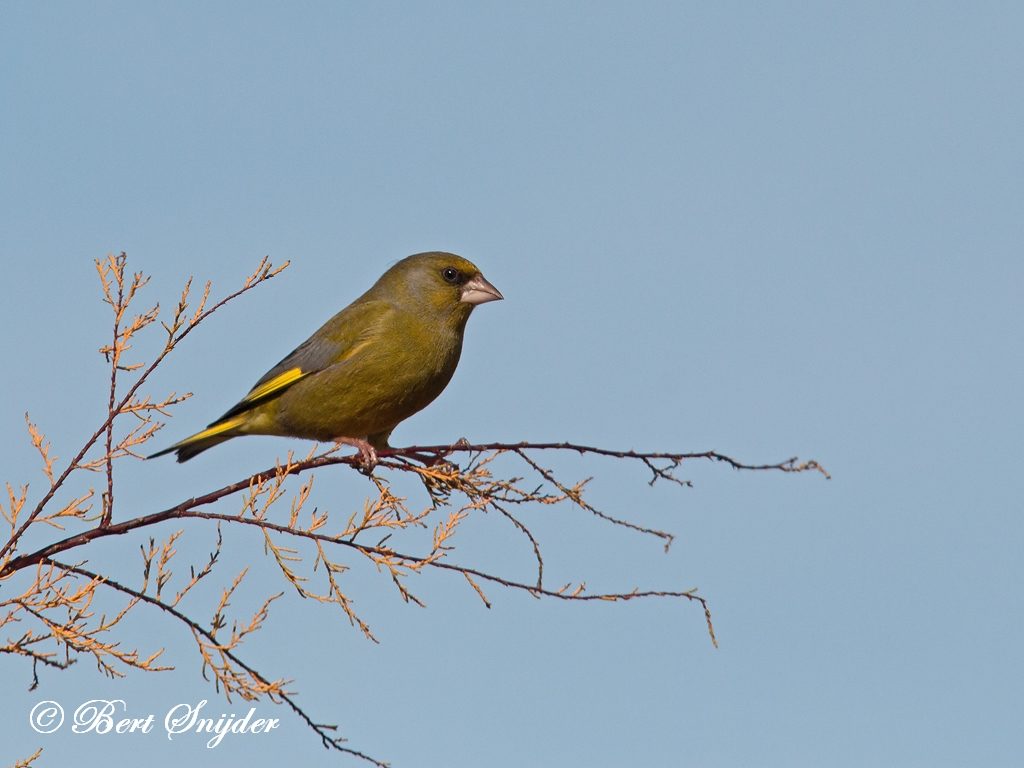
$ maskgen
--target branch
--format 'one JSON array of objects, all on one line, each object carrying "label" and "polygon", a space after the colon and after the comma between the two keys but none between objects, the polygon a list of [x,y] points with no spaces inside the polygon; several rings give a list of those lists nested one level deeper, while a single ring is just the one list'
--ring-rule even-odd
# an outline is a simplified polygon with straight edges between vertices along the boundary
[{"label": "branch", "polygon": [[[109,410],[107,416],[49,488],[28,516],[0,549],[0,560],[12,550],[25,532],[39,516],[58,490],[82,461],[87,453],[131,402],[135,394],[167,356],[197,325],[226,304],[260,284],[272,278],[289,266],[289,261],[276,268],[265,257],[254,273],[245,280],[243,287],[226,296],[208,309],[203,309],[210,289],[208,284],[199,308],[187,322],[184,315],[188,286],[183,293],[172,326],[165,326],[168,332],[168,339],[163,349],[145,369],[128,389],[125,395]],[[109,257],[110,268],[124,270],[123,252],[120,257]],[[107,285],[103,270],[98,266],[106,290]]]},{"label": "branch", "polygon": [[[199,516],[186,514],[189,510],[212,504],[224,498],[246,490],[256,484],[300,474],[322,467],[345,464],[360,468],[360,456],[334,456],[332,450],[324,454],[267,469],[199,496],[190,498],[164,510],[102,527],[95,527],[52,543],[33,552],[12,558],[0,568],[0,580],[25,567],[37,564],[42,560],[106,536],[120,535],[178,517]],[[799,472],[816,471],[831,479],[826,470],[816,461],[801,462],[796,458],[770,464],[748,464],[714,451],[682,453],[621,451],[567,443],[492,443],[419,446],[385,449],[378,452],[378,466],[407,471],[415,468],[400,458],[426,454],[442,457],[461,452],[475,453],[490,452],[497,454],[512,452],[522,455],[525,450],[558,450],[636,460],[646,463],[655,460],[666,460],[680,464],[686,460],[709,460],[727,464],[737,470]],[[605,517],[613,522],[665,537],[671,535],[646,529],[609,517]],[[234,516],[223,516],[233,521],[239,520]]]},{"label": "branch", "polygon": [[229,649],[224,648],[222,643],[210,632],[180,611],[164,602],[142,592],[135,590],[108,577],[101,576],[79,566],[65,564],[48,558],[42,562],[97,582],[104,586],[130,596],[134,599],[160,609],[188,627],[193,633],[203,637],[213,646],[218,646],[219,650],[235,664],[272,691],[269,695],[282,701],[312,729],[317,733],[325,747],[349,754],[367,761],[381,768],[387,768],[387,764],[358,751],[343,745],[344,738],[332,736],[327,732],[337,730],[337,726],[316,723],[277,683],[270,682],[262,674],[242,660],[239,656]]}]

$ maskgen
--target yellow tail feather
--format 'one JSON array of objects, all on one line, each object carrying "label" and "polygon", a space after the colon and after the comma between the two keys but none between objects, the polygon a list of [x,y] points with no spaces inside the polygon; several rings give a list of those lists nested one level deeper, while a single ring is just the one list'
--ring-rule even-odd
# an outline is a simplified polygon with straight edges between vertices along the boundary
[{"label": "yellow tail feather", "polygon": [[222,435],[226,432],[232,430],[246,421],[245,416],[240,415],[223,421],[214,423],[205,429],[181,441],[174,446],[175,449],[188,446],[208,439],[217,436]]},{"label": "yellow tail feather", "polygon": [[178,463],[184,462],[205,450],[229,439],[235,435],[229,433],[246,421],[246,415],[239,415],[213,424],[198,433],[186,438],[171,446],[147,457],[152,459],[176,451]]}]

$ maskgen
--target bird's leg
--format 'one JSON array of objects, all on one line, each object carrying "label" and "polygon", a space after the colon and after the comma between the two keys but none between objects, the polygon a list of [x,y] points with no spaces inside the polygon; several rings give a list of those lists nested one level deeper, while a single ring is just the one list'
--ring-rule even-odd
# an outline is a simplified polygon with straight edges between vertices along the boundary
[{"label": "bird's leg", "polygon": [[357,448],[360,457],[359,466],[360,471],[369,476],[378,463],[378,457],[376,451],[372,445],[364,439],[344,437],[336,437],[335,442],[339,444],[347,445]]}]

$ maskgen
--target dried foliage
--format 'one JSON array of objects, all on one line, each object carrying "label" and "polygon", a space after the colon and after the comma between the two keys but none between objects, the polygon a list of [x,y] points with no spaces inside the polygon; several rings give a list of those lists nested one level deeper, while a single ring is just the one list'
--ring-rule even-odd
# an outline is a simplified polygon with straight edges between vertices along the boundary
[{"label": "dried foliage", "polygon": [[[161,649],[123,648],[117,629],[141,604],[158,610],[193,636],[204,675],[228,698],[267,699],[286,705],[320,737],[324,746],[381,765],[385,764],[346,745],[333,726],[318,723],[297,705],[283,678],[273,678],[250,666],[241,655],[242,644],[261,629],[275,600],[290,592],[333,607],[370,640],[377,641],[369,625],[356,611],[345,573],[361,558],[388,577],[404,601],[423,605],[411,588],[416,574],[433,569],[462,577],[487,608],[492,605],[488,589],[518,590],[535,597],[572,601],[621,601],[650,598],[692,601],[702,609],[711,641],[717,644],[707,601],[694,590],[629,590],[606,593],[588,593],[584,582],[547,586],[540,545],[517,511],[530,506],[573,506],[602,522],[658,538],[669,548],[673,535],[599,510],[584,497],[588,481],[563,482],[536,457],[540,452],[565,452],[639,463],[649,472],[651,485],[660,480],[689,485],[674,473],[686,462],[700,460],[723,463],[738,470],[827,473],[815,462],[785,461],[767,465],[748,465],[718,453],[649,453],[610,450],[567,443],[504,443],[439,445],[383,450],[370,478],[373,494],[342,521],[310,504],[316,469],[345,464],[359,469],[358,458],[338,455],[339,445],[288,459],[276,466],[159,511],[115,522],[115,461],[142,456],[142,446],[154,436],[171,407],[190,396],[170,393],[157,400],[141,393],[142,387],[169,354],[201,323],[223,305],[279,274],[288,264],[276,267],[264,259],[238,290],[211,304],[209,282],[196,297],[189,279],[167,322],[157,304],[132,315],[131,308],[149,279],[140,273],[128,274],[124,254],[95,262],[104,300],[114,314],[111,341],[99,349],[110,369],[106,417],[69,462],[60,462],[39,427],[26,416],[29,438],[39,454],[47,484],[35,504],[29,502],[29,485],[7,486],[0,510],[10,529],[0,552],[0,651],[31,659],[34,689],[39,665],[61,670],[84,655],[109,677],[123,676],[127,670],[169,671]],[[270,565],[279,571],[286,590],[265,596],[250,617],[231,617],[230,603],[246,576],[246,570],[224,579],[210,619],[203,621],[193,593],[200,581],[217,578],[223,527],[248,527],[261,533]],[[471,516],[490,512],[500,514],[525,538],[533,552],[535,574],[526,581],[453,562],[454,540],[461,524]],[[90,542],[132,533],[142,536],[140,574],[134,586],[114,578],[109,568],[87,567]],[[167,521],[209,528],[216,544],[206,560],[183,577],[172,572],[184,527],[159,539],[146,534]],[[393,492],[391,478],[403,473],[417,476],[429,493],[430,503],[418,509]],[[128,354],[141,333],[163,328],[163,344],[148,363],[129,362]],[[71,494],[69,477],[85,471],[101,475],[98,504],[95,490]],[[433,533],[425,552],[403,552],[402,534],[425,528]],[[94,607],[101,592],[118,600],[121,607],[110,617]],[[519,463],[521,475],[508,476],[493,469],[499,456]],[[304,476],[297,490],[285,482],[297,474]],[[19,764],[29,765],[38,753]]]}]

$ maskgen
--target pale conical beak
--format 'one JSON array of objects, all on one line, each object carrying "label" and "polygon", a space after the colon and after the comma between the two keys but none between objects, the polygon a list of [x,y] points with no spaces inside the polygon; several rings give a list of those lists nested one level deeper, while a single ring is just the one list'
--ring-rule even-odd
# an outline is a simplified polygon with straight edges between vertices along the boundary
[{"label": "pale conical beak", "polygon": [[463,302],[475,305],[503,299],[502,294],[480,274],[478,274],[463,284],[460,299]]}]

